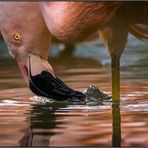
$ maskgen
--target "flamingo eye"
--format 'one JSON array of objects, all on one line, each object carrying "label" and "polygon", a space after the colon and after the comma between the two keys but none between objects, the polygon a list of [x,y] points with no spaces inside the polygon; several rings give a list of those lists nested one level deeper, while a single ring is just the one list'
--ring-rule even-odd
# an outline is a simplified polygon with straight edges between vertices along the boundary
[{"label": "flamingo eye", "polygon": [[21,37],[19,33],[15,33],[14,37],[15,41],[20,41],[21,39]]}]

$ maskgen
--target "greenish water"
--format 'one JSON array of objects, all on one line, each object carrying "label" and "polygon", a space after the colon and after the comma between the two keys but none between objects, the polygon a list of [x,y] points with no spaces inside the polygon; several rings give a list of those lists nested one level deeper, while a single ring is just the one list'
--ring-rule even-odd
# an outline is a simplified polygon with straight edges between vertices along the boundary
[{"label": "greenish water", "polygon": [[[114,146],[118,145],[125,146],[148,146],[148,97],[148,60],[147,48],[148,43],[144,43],[136,40],[130,36],[127,47],[122,57],[121,64],[121,104],[120,109],[115,107],[112,111],[111,102],[104,102],[100,104],[83,105],[54,102],[50,104],[45,104],[36,102],[31,99],[33,95],[27,87],[19,72],[15,61],[10,58],[4,46],[0,46],[1,52],[0,69],[0,146],[101,146]],[[111,95],[111,78],[110,59],[101,43],[97,40],[90,43],[84,43],[76,45],[76,50],[74,50],[73,56],[69,54],[64,54],[59,57],[59,50],[57,45],[50,46],[53,50],[49,53],[50,55],[49,61],[52,65],[58,77],[71,87],[77,90],[82,90],[86,88],[90,85],[93,85],[103,90],[106,94]]]}]

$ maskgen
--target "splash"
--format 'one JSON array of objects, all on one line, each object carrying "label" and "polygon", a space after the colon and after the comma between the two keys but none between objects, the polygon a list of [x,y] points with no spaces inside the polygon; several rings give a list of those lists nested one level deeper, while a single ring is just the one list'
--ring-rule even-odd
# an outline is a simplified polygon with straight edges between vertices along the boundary
[{"label": "splash", "polygon": [[[81,92],[79,93],[81,93],[85,96],[83,100],[79,101],[64,99],[63,101],[72,103],[73,104],[93,105],[102,104],[104,102],[110,102],[112,101],[111,97],[104,93],[103,92],[103,91],[98,88],[94,86],[89,86],[89,87],[83,90],[81,90]],[[46,103],[52,103],[58,101],[58,100],[53,99],[55,98],[49,98],[41,96],[35,96],[31,98],[31,100],[41,103],[45,104]]]}]

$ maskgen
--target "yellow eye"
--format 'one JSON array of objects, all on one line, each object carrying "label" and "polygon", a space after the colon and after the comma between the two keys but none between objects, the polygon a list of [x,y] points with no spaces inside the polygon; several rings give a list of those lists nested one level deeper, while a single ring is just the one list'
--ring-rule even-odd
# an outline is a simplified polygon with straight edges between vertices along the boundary
[{"label": "yellow eye", "polygon": [[21,37],[19,33],[15,33],[14,37],[15,41],[20,41],[21,39]]}]

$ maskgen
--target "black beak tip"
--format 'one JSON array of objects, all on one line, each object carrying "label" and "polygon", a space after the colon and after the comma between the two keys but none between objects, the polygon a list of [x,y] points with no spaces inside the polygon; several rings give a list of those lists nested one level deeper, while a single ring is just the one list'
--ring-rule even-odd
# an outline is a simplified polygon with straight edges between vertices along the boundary
[{"label": "black beak tip", "polygon": [[75,91],[69,87],[63,82],[59,79],[58,78],[54,78],[49,72],[43,71],[42,70],[41,74],[35,75],[37,76],[32,76],[30,72],[30,77],[29,86],[33,93],[37,94],[36,95],[45,97],[55,99],[53,100],[62,101],[79,102],[80,102],[84,101],[85,95],[80,92],[76,91]]}]

